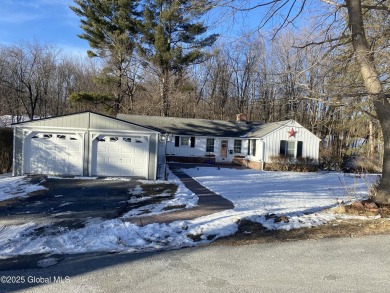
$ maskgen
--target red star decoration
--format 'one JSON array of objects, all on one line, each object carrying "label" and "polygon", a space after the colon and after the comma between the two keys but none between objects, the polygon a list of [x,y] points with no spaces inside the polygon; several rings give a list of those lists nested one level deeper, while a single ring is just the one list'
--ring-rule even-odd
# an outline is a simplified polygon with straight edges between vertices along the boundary
[{"label": "red star decoration", "polygon": [[292,128],[291,129],[289,132],[288,130],[289,138],[294,137],[295,137],[296,133],[298,132],[296,131]]}]

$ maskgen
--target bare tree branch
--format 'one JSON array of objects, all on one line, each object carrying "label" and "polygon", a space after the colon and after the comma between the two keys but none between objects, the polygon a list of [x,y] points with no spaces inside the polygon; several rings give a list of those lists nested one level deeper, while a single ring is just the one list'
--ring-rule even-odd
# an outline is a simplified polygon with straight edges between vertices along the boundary
[{"label": "bare tree branch", "polygon": [[251,11],[258,8],[268,6],[272,4],[274,4],[278,2],[280,2],[283,0],[274,0],[269,2],[263,3],[262,3],[246,8],[239,8],[235,6],[227,5],[225,6],[232,9],[235,11],[242,12],[244,12]]},{"label": "bare tree branch", "polygon": [[376,120],[378,120],[378,116],[375,115],[362,108],[361,109],[362,113],[363,112],[370,117]]},{"label": "bare tree branch", "polygon": [[[364,9],[374,10],[385,11],[390,12],[390,8],[386,6],[382,5],[362,5],[361,7]],[[342,6],[345,7],[347,6]]]},{"label": "bare tree branch", "polygon": [[337,8],[342,7],[346,5],[341,5],[334,1],[330,0],[320,0],[323,2],[327,4],[329,4],[333,6],[337,7],[339,7]]},{"label": "bare tree branch", "polygon": [[307,43],[301,46],[293,46],[293,48],[302,49],[315,45],[321,45],[337,41],[345,40],[346,41],[341,44],[336,46],[344,45],[351,42],[349,39],[349,36],[344,35],[339,37],[325,40],[322,41],[312,42]]}]

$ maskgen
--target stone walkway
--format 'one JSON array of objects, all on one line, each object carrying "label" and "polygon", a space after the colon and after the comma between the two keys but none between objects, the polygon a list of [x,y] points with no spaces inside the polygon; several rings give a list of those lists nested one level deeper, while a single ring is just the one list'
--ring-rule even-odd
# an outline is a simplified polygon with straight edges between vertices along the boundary
[{"label": "stone walkway", "polygon": [[133,223],[141,226],[153,223],[168,223],[179,220],[189,220],[234,208],[234,206],[232,202],[216,194],[197,182],[190,176],[186,174],[181,170],[180,165],[170,164],[170,169],[174,175],[175,175],[182,181],[185,186],[199,197],[198,206],[194,208],[175,211],[155,215],[139,217],[134,217],[127,220]]}]

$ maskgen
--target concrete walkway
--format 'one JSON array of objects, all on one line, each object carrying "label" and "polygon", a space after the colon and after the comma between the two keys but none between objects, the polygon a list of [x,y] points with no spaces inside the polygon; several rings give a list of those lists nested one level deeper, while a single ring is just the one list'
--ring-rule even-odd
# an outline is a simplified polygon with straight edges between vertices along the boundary
[{"label": "concrete walkway", "polygon": [[181,169],[180,164],[170,164],[170,169],[174,175],[176,175],[183,183],[186,187],[199,197],[198,206],[194,208],[175,211],[154,215],[148,216],[134,217],[127,220],[133,223],[141,226],[153,223],[168,223],[179,220],[189,220],[234,208],[234,206],[232,202],[213,192],[197,182],[190,176],[184,173]]}]

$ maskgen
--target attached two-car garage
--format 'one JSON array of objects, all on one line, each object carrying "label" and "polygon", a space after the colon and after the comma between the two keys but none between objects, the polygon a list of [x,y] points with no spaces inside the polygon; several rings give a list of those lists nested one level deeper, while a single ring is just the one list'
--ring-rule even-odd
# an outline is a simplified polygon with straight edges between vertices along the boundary
[{"label": "attached two-car garage", "polygon": [[35,174],[44,174],[70,176],[125,176],[138,177],[155,180],[157,171],[157,146],[158,132],[134,124],[91,112],[81,113],[14,124],[15,139],[14,148],[14,175]]}]

